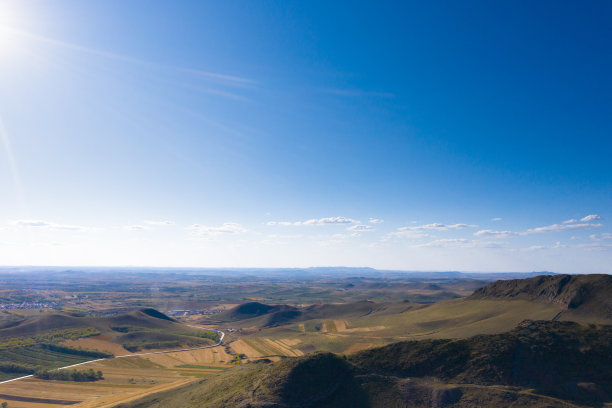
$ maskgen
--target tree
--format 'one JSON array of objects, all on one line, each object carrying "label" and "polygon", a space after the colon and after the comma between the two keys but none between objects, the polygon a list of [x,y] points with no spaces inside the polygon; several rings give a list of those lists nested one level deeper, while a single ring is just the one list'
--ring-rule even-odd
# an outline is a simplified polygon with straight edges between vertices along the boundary
[{"label": "tree", "polygon": [[6,402],[2,402],[1,406],[0,404],[1,408],[6,408],[8,407],[8,403],[5,401]]}]

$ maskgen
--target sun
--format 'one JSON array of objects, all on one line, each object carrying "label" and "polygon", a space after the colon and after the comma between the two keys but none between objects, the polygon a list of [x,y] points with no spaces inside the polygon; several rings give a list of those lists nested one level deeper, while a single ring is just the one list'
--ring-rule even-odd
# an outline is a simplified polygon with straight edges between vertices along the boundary
[{"label": "sun", "polygon": [[4,59],[15,55],[23,45],[19,34],[22,29],[27,26],[28,20],[31,22],[28,11],[24,7],[23,2],[12,0],[0,0],[0,59]]},{"label": "sun", "polygon": [[11,32],[11,28],[16,22],[18,13],[16,12],[15,3],[11,1],[4,0],[0,0],[0,58],[3,54],[5,56],[16,48],[15,43],[17,39],[14,33]]}]

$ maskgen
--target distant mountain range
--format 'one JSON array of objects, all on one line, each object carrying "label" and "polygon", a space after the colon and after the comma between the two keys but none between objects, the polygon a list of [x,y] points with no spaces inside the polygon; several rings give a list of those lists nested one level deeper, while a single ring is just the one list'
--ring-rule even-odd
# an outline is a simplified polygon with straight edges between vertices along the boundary
[{"label": "distant mountain range", "polygon": [[50,273],[68,276],[77,272],[87,274],[91,273],[122,274],[128,273],[135,274],[142,273],[155,274],[174,274],[224,276],[258,276],[262,278],[289,277],[403,277],[449,279],[476,279],[490,281],[501,279],[512,279],[555,274],[554,272],[543,271],[535,272],[499,272],[419,271],[391,270],[382,270],[366,267],[320,267],[298,268],[192,268],[170,267],[94,267],[90,266],[74,267],[48,266],[0,266],[0,274],[31,273],[29,274]]}]

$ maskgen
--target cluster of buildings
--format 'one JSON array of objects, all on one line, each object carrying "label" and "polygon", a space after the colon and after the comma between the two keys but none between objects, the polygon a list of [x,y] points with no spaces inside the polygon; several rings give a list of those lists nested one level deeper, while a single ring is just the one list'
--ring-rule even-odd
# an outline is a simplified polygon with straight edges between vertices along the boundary
[{"label": "cluster of buildings", "polygon": [[6,310],[27,309],[46,309],[55,308],[59,305],[54,302],[21,302],[19,303],[0,303],[0,310]]},{"label": "cluster of buildings", "polygon": [[169,316],[180,316],[184,317],[194,315],[211,315],[219,313],[223,311],[224,310],[218,309],[204,309],[200,310],[172,310],[165,313]]}]

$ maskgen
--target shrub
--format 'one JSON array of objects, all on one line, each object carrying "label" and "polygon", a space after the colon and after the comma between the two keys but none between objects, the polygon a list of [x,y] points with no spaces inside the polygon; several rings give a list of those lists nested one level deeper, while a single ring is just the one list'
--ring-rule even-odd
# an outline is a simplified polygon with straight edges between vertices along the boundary
[{"label": "shrub", "polygon": [[103,373],[100,371],[94,371],[93,369],[81,370],[74,369],[70,370],[39,370],[35,372],[34,377],[45,380],[71,381],[80,382],[91,382],[103,379]]}]

